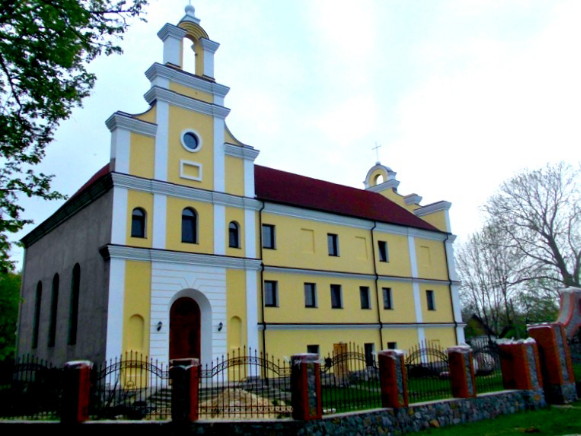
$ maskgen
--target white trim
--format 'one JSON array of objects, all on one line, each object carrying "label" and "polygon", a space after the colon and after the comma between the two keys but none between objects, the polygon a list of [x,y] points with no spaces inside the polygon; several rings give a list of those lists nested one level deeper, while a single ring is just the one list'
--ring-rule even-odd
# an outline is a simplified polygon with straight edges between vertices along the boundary
[{"label": "white trim", "polygon": [[[196,162],[184,160],[180,160],[180,178],[196,181],[202,181],[203,177],[203,169],[202,164]],[[198,177],[192,176],[186,174],[186,167],[193,167],[197,169],[199,175]]]},{"label": "white trim", "polygon": [[219,105],[209,103],[186,96],[154,85],[144,96],[148,104],[152,105],[155,101],[160,102],[164,102],[196,112],[212,116],[223,119],[229,114],[230,109],[224,107]]},{"label": "white trim", "polygon": [[125,261],[120,259],[111,259],[109,265],[108,306],[107,310],[106,355],[105,357],[107,361],[121,356],[122,352],[122,342],[125,334],[124,327],[124,307],[125,285]]},{"label": "white trim", "polygon": [[238,257],[209,255],[196,253],[190,253],[166,250],[157,250],[146,248],[124,246],[122,245],[107,245],[108,254],[111,259],[120,259],[142,261],[163,262],[177,264],[195,265],[236,269],[251,270],[258,270],[262,267],[260,259],[237,258]]},{"label": "white trim", "polygon": [[147,179],[119,173],[111,173],[114,186],[139,191],[156,194],[163,194],[174,197],[214,204],[222,204],[226,206],[240,208],[249,209],[257,211],[262,207],[262,202],[251,198],[237,196],[230,194],[215,192],[192,187],[155,180]]},{"label": "white trim", "polygon": [[257,272],[252,270],[246,270],[246,306],[247,328],[247,342],[248,346],[255,350],[259,349],[258,342],[258,306],[257,302],[258,300],[258,287],[262,285],[258,283]]},{"label": "white trim", "polygon": [[448,211],[451,207],[451,203],[446,201],[438,201],[440,202],[433,203],[428,205],[422,206],[414,211],[414,214],[419,217],[423,216],[442,211]]},{"label": "white trim", "polygon": [[214,205],[214,254],[219,255],[225,255],[225,243],[226,245],[225,236],[228,231],[225,230],[226,226],[225,207],[221,205]]},{"label": "white trim", "polygon": [[[413,298],[416,320],[418,323],[422,323],[423,319],[421,301],[420,289],[419,282],[413,280]],[[411,234],[408,238],[408,247],[409,257],[411,269],[411,275],[413,279],[418,278],[418,271],[416,254],[415,245],[415,241]]]},{"label": "white trim", "polygon": [[158,127],[155,141],[154,164],[154,178],[161,181],[167,181],[168,149],[168,137],[169,133],[168,129],[169,119],[169,107],[168,103],[162,101],[158,101],[156,109],[156,119]]},{"label": "white trim", "polygon": [[113,206],[111,223],[112,227],[111,232],[111,242],[114,244],[125,244],[127,240],[127,225],[128,191],[126,188],[113,186]]},{"label": "white trim", "polygon": [[163,249],[166,247],[167,215],[167,197],[164,195],[154,194],[153,201],[153,205],[152,222],[153,220],[151,235],[152,233],[152,245],[154,249]]}]

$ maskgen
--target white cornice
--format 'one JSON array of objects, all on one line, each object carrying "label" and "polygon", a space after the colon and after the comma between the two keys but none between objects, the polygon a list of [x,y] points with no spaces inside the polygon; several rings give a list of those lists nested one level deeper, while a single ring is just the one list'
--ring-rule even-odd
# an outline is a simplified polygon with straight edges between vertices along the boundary
[{"label": "white cornice", "polygon": [[[433,328],[452,327],[463,326],[466,324],[444,323],[394,323],[382,322],[381,324],[377,323],[349,324],[350,323],[327,323],[315,324],[311,323],[283,324],[274,324],[266,322],[267,329],[270,330],[349,330],[372,329],[377,329],[381,327],[384,329],[401,329],[424,328]],[[264,330],[264,325],[262,324],[258,325],[259,330]]]},{"label": "white cornice", "polygon": [[264,267],[264,271],[280,274],[298,274],[302,275],[315,276],[339,278],[365,280],[374,280],[377,278],[382,281],[386,281],[406,283],[415,283],[431,285],[449,285],[451,281],[445,280],[407,277],[383,275],[378,275],[377,277],[373,274],[363,274],[335,271],[315,270],[299,268],[287,268],[265,265]]},{"label": "white cornice", "polygon": [[255,210],[259,210],[262,203],[257,200],[246,197],[241,197],[229,194],[199,189],[170,183],[154,180],[136,177],[130,175],[119,173],[112,173],[112,177],[114,186],[129,189],[181,198],[189,200],[240,208]]},{"label": "white cornice", "polygon": [[221,106],[204,102],[193,98],[188,97],[160,87],[154,86],[144,95],[147,102],[151,105],[157,100],[166,102],[173,105],[204,114],[215,117],[225,119],[231,109]]},{"label": "white cornice", "polygon": [[330,213],[308,209],[304,209],[297,207],[266,202],[263,212],[277,215],[295,217],[293,218],[306,219],[331,224],[340,225],[369,230],[373,229],[378,232],[410,236],[440,241],[445,240],[447,235],[443,233],[392,224],[381,223],[363,219],[337,215]]},{"label": "white cornice", "polygon": [[106,245],[101,251],[106,258],[138,261],[159,262],[184,264],[202,266],[229,268],[258,271],[261,267],[259,259],[253,259],[192,253],[164,250],[144,248],[113,245]]},{"label": "white cornice", "polygon": [[179,40],[183,39],[186,35],[188,31],[171,24],[167,23],[158,31],[157,35],[163,42],[170,36],[174,38]]},{"label": "white cornice", "polygon": [[159,78],[167,79],[184,86],[224,98],[231,88],[206,80],[202,79],[187,72],[166,66],[155,62],[145,73],[146,77],[152,82]]},{"label": "white cornice", "polygon": [[241,146],[225,143],[225,154],[231,156],[241,158],[247,160],[254,161],[259,154],[259,151],[251,147],[247,146]]},{"label": "white cornice", "polygon": [[206,38],[200,38],[199,42],[204,50],[209,52],[211,53],[215,53],[219,47],[221,45],[220,44],[216,42]]},{"label": "white cornice", "polygon": [[423,216],[437,212],[444,211],[448,211],[451,207],[451,203],[446,201],[441,201],[439,202],[433,203],[419,208],[414,211],[415,215],[419,216]]},{"label": "white cornice", "polygon": [[124,129],[136,133],[152,137],[155,137],[157,129],[157,125],[155,124],[140,120],[133,117],[132,115],[121,112],[116,112],[108,118],[105,123],[112,133],[115,129]]}]

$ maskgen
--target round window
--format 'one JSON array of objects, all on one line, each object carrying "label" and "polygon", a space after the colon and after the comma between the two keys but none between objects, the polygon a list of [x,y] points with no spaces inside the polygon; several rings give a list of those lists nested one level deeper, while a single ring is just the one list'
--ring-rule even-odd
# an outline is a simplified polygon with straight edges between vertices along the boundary
[{"label": "round window", "polygon": [[188,131],[182,134],[182,142],[185,148],[190,151],[195,151],[199,148],[200,144],[200,140],[196,134],[190,131]]}]

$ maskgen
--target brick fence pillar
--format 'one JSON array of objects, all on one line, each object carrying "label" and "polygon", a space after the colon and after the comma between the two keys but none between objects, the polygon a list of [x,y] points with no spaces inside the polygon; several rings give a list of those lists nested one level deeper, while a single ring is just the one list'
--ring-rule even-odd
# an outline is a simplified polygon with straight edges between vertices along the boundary
[{"label": "brick fence pillar", "polygon": [[475,375],[472,349],[468,346],[455,346],[447,349],[449,360],[449,371],[452,393],[455,398],[473,398],[477,396],[476,387]]},{"label": "brick fence pillar", "polygon": [[174,359],[170,361],[170,375],[172,386],[171,413],[172,421],[178,423],[190,423],[198,420],[198,401],[200,369],[199,359],[193,358],[188,358],[184,359]]},{"label": "brick fence pillar", "polygon": [[505,389],[529,390],[541,391],[543,386],[543,383],[539,360],[537,345],[533,338],[526,340],[499,342],[501,358],[501,366],[503,381],[503,385]]},{"label": "brick fence pillar", "polygon": [[577,400],[577,395],[570,352],[568,344],[565,330],[563,325],[559,323],[547,323],[528,326],[528,333],[536,341],[539,351],[539,357],[546,399],[549,403],[560,404],[572,402]]},{"label": "brick fence pillar", "polygon": [[89,416],[89,409],[92,362],[88,361],[72,361],[66,363],[64,367],[63,380],[63,391],[61,417],[61,422],[69,424],[81,423],[88,420]]},{"label": "brick fence pillar", "polygon": [[292,415],[293,419],[306,421],[309,420],[322,419],[322,413],[321,382],[319,357],[318,354],[310,353],[291,355],[291,389],[293,410]]},{"label": "brick fence pillar", "polygon": [[409,403],[407,381],[407,373],[405,364],[403,351],[390,349],[391,350],[383,350],[378,352],[379,375],[380,379],[382,406],[386,408],[397,408],[408,407]]}]

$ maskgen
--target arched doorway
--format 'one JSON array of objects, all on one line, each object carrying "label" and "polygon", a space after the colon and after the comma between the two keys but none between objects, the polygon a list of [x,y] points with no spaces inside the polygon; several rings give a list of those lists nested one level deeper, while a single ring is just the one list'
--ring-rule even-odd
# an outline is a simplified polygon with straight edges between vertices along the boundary
[{"label": "arched doorway", "polygon": [[196,358],[200,359],[200,327],[201,323],[200,308],[196,301],[188,297],[180,297],[172,305],[170,311],[170,340],[169,359]]}]

